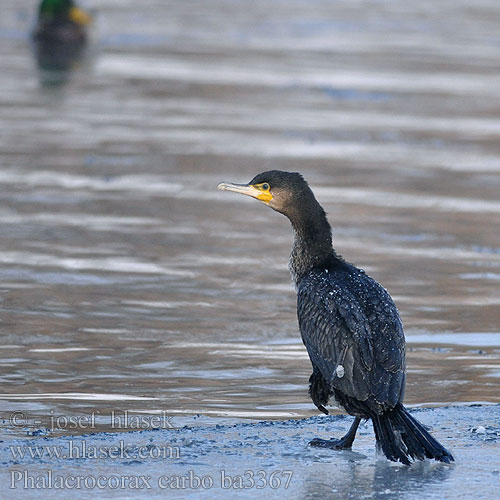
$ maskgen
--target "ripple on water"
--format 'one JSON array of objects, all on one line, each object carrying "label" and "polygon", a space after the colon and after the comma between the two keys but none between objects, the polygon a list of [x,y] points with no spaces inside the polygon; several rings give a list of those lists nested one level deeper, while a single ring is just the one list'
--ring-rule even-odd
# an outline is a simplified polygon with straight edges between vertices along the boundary
[{"label": "ripple on water", "polygon": [[450,344],[464,346],[500,347],[500,333],[496,332],[461,332],[459,333],[439,333],[417,334],[407,334],[406,339],[409,344]]},{"label": "ripple on water", "polygon": [[17,409],[38,415],[87,413],[115,408],[155,412],[166,408],[178,417],[199,413],[222,418],[286,418],[317,413],[306,392],[311,367],[297,327],[294,291],[286,271],[291,237],[288,221],[252,200],[223,195],[214,188],[221,181],[245,182],[260,171],[276,168],[303,172],[331,217],[337,250],[381,281],[396,299],[408,332],[408,383],[405,400],[411,405],[475,401],[500,401],[497,382],[500,341],[498,318],[500,175],[498,104],[500,100],[500,37],[494,17],[499,1],[453,2],[343,2],[308,1],[197,2],[196,13],[184,0],[102,1],[103,21],[98,27],[99,49],[75,68],[64,88],[39,88],[37,70],[25,40],[33,13],[20,9],[18,0],[3,0],[0,21],[0,126],[0,322],[2,398],[0,408],[6,415]]}]

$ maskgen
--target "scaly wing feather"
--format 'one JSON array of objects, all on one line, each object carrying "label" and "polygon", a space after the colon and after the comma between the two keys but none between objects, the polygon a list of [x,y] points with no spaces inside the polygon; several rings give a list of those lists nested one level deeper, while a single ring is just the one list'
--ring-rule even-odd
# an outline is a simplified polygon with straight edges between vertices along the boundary
[{"label": "scaly wing feather", "polygon": [[298,289],[297,308],[300,331],[314,368],[320,372],[326,382],[346,396],[360,402],[366,402],[371,409],[378,410],[382,407],[392,407],[401,399],[404,386],[404,337],[398,312],[388,293],[374,280],[352,266],[335,272],[315,271],[300,281]]}]

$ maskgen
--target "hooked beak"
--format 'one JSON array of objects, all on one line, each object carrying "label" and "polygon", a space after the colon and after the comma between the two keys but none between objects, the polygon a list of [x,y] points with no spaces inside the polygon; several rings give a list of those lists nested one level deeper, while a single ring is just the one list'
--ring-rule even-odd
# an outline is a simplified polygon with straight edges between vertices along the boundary
[{"label": "hooked beak", "polygon": [[272,194],[268,191],[264,191],[250,184],[239,184],[227,183],[223,182],[218,184],[217,189],[223,191],[230,191],[249,196],[259,200],[267,204],[272,200]]}]

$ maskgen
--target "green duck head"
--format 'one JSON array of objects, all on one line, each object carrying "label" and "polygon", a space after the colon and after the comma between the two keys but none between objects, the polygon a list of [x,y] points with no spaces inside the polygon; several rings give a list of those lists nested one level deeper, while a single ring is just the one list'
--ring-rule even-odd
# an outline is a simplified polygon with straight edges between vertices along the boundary
[{"label": "green duck head", "polygon": [[42,0],[39,9],[39,18],[45,22],[58,21],[65,21],[69,20],[80,25],[85,25],[91,23],[91,16],[80,8],[76,6],[73,0]]}]

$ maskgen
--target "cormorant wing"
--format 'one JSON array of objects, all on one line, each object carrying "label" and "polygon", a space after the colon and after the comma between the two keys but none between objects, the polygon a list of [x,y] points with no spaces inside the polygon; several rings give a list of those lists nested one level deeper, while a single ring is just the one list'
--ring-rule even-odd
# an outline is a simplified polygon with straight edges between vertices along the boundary
[{"label": "cormorant wing", "polygon": [[[344,271],[332,272],[315,270],[300,281],[297,292],[297,312],[301,334],[313,366],[320,372],[327,383],[348,397],[360,402],[367,402],[372,409],[379,411],[380,405],[392,407],[401,399],[404,386],[404,336],[396,307],[383,287],[354,267],[355,273]],[[365,295],[360,298],[360,291]]]}]

